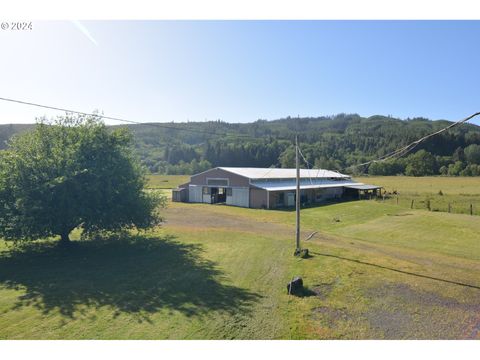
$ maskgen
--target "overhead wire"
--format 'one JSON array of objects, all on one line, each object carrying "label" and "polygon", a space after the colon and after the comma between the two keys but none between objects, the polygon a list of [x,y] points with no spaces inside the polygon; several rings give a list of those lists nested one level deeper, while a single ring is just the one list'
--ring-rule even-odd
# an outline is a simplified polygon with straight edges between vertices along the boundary
[{"label": "overhead wire", "polygon": [[417,146],[422,142],[429,138],[449,130],[454,127],[467,122],[476,116],[480,115],[480,112],[477,112],[465,118],[458,121],[454,122],[447,126],[439,130],[426,135],[402,147],[395,150],[376,159],[371,160],[363,163],[350,165],[350,166],[340,169],[342,171],[347,169],[352,168],[363,166],[378,162],[382,162],[394,158],[398,158],[410,152]]},{"label": "overhead wire", "polygon": [[[258,140],[258,137],[254,137],[246,134],[237,134],[213,132],[197,129],[189,128],[185,126],[181,127],[177,127],[158,123],[142,122],[132,120],[118,117],[114,117],[98,114],[79,111],[69,109],[60,107],[46,105],[15,99],[0,97],[1,101],[11,102],[31,106],[70,113],[74,113],[85,116],[91,116],[109,120],[133,124],[150,126],[162,128],[179,131],[188,131],[190,132],[207,134],[217,136],[233,136]],[[444,132],[454,127],[464,123],[479,115],[480,115],[480,111],[469,116],[432,133],[426,135],[402,147],[380,157],[360,164],[354,164],[339,170],[342,171],[353,167],[354,168],[368,165],[377,162],[382,162],[392,158],[397,158],[403,156],[411,151],[422,142],[429,138]],[[299,151],[304,160],[308,163],[302,153]],[[270,169],[264,176],[273,170]],[[317,173],[317,175],[321,169],[319,169]]]},{"label": "overhead wire", "polygon": [[177,127],[169,125],[157,123],[149,122],[141,122],[128,119],[124,118],[107,116],[99,114],[79,111],[65,108],[41,104],[14,99],[8,98],[0,97],[0,100],[10,102],[26,105],[69,113],[79,114],[79,115],[96,117],[108,120],[117,121],[131,124],[144,125],[180,131],[185,131],[197,133],[201,133],[218,136],[231,136],[254,139],[258,140],[258,137],[254,137],[249,135],[243,134],[220,133],[216,132],[207,131],[198,129],[189,128],[185,126],[181,127]]},{"label": "overhead wire", "polygon": [[[189,128],[185,126],[181,127],[177,127],[169,125],[157,123],[135,121],[130,119],[108,116],[100,114],[84,112],[61,107],[47,105],[9,98],[0,97],[0,100],[25,105],[42,108],[76,114],[95,117],[103,119],[139,125],[149,126],[179,131],[185,131],[192,132],[197,134],[200,133],[217,136],[226,137],[230,136],[250,139],[255,140],[259,140],[259,137],[255,137],[250,135],[242,134],[223,133],[206,131],[204,130]],[[262,177],[264,177],[274,169],[272,168],[267,171]],[[283,138],[276,138],[280,140]]]},{"label": "overhead wire", "polygon": [[[467,122],[476,116],[480,115],[480,112],[477,112],[465,118],[458,121],[454,122],[447,126],[441,129],[426,135],[414,141],[391,152],[372,160],[362,163],[358,164],[354,164],[343,168],[338,171],[332,170],[338,173],[345,170],[357,167],[365,166],[374,163],[378,162],[382,162],[394,158],[398,158],[405,155],[410,152],[422,142],[429,138],[449,130],[454,127]],[[299,151],[306,163],[312,165],[305,158],[299,147]],[[322,169],[318,168],[316,178]]]},{"label": "overhead wire", "polygon": [[[311,176],[310,169],[309,165],[311,165],[305,157],[301,150],[299,146],[298,145],[298,149],[299,153],[303,159],[307,167],[309,177],[311,185],[313,185],[312,177]],[[313,170],[313,166],[312,164],[312,168]]]}]

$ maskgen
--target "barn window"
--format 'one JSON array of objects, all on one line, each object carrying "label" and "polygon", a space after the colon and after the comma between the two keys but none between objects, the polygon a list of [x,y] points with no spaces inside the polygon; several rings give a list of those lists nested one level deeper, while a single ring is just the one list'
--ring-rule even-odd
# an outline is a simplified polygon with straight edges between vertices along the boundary
[{"label": "barn window", "polygon": [[212,186],[221,186],[225,187],[229,185],[229,183],[228,179],[207,179],[207,185]]},{"label": "barn window", "polygon": [[205,186],[203,188],[203,194],[205,195],[209,195],[210,193],[210,188]]}]

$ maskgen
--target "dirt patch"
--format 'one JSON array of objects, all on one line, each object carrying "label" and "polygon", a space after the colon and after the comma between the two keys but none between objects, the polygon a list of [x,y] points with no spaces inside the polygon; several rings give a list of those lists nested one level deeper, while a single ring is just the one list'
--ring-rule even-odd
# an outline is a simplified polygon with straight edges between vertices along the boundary
[{"label": "dirt patch", "polygon": [[333,290],[339,281],[339,280],[338,276],[336,279],[330,282],[322,283],[313,285],[311,289],[315,296],[322,300],[328,299],[327,298]]},{"label": "dirt patch", "polygon": [[392,214],[388,213],[385,215],[390,216],[405,216],[414,215],[411,213],[406,213]]},{"label": "dirt patch", "polygon": [[445,297],[436,293],[418,290],[406,284],[387,284],[380,287],[368,289],[364,295],[373,301],[370,310],[363,314],[374,331],[387,339],[459,339],[474,338],[479,334],[476,330],[476,323],[478,326],[478,313],[480,309],[480,304],[463,303],[453,298]]},{"label": "dirt patch", "polygon": [[313,319],[318,321],[331,328],[335,327],[339,321],[346,321],[350,320],[350,317],[345,309],[339,309],[331,308],[326,306],[317,307],[312,310],[313,316],[312,314]]},{"label": "dirt patch", "polygon": [[[249,218],[222,213],[220,216],[218,212],[210,211],[207,206],[201,208],[195,207],[181,206],[183,207],[171,207],[166,209],[164,213],[166,219],[165,224],[165,228],[172,227],[178,227],[194,229],[222,229],[231,230],[237,232],[252,232],[257,234],[294,235],[294,229],[289,226],[268,222],[256,221]],[[305,232],[302,236],[308,236]],[[208,205],[211,206],[221,206],[219,205]]]},{"label": "dirt patch", "polygon": [[328,297],[328,294],[330,294],[334,287],[334,285],[332,284],[320,284],[322,285],[318,285],[312,288],[312,291],[319,299],[324,300]]},{"label": "dirt patch", "polygon": [[466,329],[465,334],[465,338],[470,339],[476,339],[480,340],[480,314],[475,317],[477,318],[472,319],[470,326],[467,326]]}]

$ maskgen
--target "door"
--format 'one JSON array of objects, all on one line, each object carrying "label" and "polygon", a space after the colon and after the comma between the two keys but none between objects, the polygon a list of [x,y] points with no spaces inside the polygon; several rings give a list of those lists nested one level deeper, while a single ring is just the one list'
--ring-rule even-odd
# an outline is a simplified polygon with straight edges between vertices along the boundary
[{"label": "door", "polygon": [[249,188],[231,188],[232,196],[230,196],[226,197],[226,203],[230,205],[233,205],[243,207],[249,207]]},{"label": "door", "polygon": [[290,207],[294,206],[295,204],[295,193],[287,193],[287,206]]},{"label": "door", "polygon": [[189,202],[203,202],[202,195],[202,186],[198,186],[190,185],[188,190],[189,192],[189,198],[188,196]]}]

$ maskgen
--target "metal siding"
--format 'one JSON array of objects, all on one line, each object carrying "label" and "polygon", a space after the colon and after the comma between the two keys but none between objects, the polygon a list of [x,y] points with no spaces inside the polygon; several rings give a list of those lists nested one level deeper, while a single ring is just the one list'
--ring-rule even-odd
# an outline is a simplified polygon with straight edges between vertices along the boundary
[{"label": "metal siding", "polygon": [[322,193],[322,198],[326,199],[330,199],[341,196],[343,192],[343,188],[341,187],[338,187],[334,188],[328,188],[323,190],[326,192]]},{"label": "metal siding", "polygon": [[248,207],[255,208],[267,208],[268,206],[267,191],[262,189],[251,188],[250,191],[250,206]]},{"label": "metal siding", "polygon": [[[256,186],[254,187],[265,189],[269,191],[283,191],[296,190],[296,184],[295,179],[286,180],[282,179],[283,180],[264,179],[266,180],[252,180],[250,185]],[[363,185],[363,183],[354,182],[350,180],[347,181],[343,180],[333,180],[313,179],[310,182],[309,179],[301,179],[300,184],[300,188],[303,190],[309,189],[324,188],[335,188],[340,186],[359,185]]]},{"label": "metal siding", "polygon": [[191,184],[198,185],[207,185],[207,178],[221,178],[228,179],[230,187],[249,187],[249,179],[248,179],[237,174],[232,173],[218,168],[214,168],[204,172],[191,176]]},{"label": "metal siding", "polygon": [[238,206],[243,207],[249,207],[249,188],[232,188],[232,196],[227,196],[227,204],[230,205]]},{"label": "metal siding", "polygon": [[173,189],[172,192],[172,201],[177,202],[184,202],[188,201],[187,198],[188,191],[185,189]]},{"label": "metal siding", "polygon": [[[233,205],[233,196],[230,196],[227,195],[226,198],[226,204],[229,205]],[[232,195],[233,195],[233,188],[232,190]]]},{"label": "metal siding", "polygon": [[203,202],[202,195],[202,186],[199,186],[189,185],[189,192],[188,201],[191,202],[195,203],[196,202],[200,203]]}]

